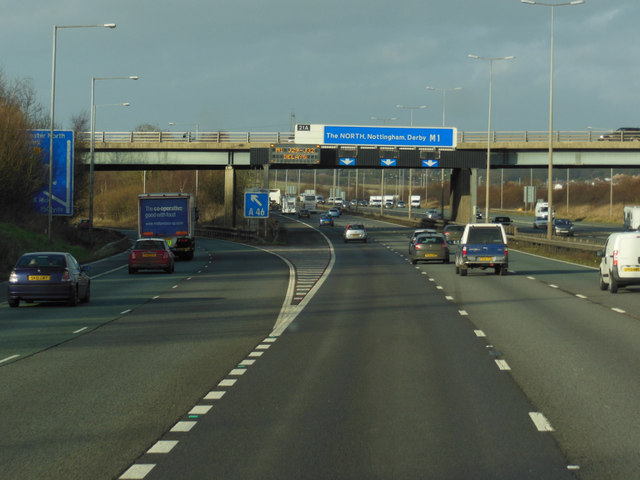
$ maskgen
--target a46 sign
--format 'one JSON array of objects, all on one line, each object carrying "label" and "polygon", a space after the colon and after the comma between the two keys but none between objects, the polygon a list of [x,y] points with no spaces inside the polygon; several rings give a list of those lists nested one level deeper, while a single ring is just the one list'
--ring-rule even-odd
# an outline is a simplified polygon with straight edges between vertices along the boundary
[{"label": "a46 sign", "polygon": [[245,191],[244,218],[269,218],[269,198],[268,191]]}]

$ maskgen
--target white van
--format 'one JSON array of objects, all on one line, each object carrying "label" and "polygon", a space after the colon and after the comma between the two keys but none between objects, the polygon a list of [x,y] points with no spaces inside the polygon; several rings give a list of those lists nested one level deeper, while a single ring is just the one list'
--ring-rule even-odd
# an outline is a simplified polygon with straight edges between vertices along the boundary
[{"label": "white van", "polygon": [[600,289],[603,290],[609,289],[611,293],[617,293],[618,288],[630,285],[640,284],[640,232],[618,232],[610,235],[605,243],[604,250],[598,250],[597,255],[601,257],[600,268]]}]

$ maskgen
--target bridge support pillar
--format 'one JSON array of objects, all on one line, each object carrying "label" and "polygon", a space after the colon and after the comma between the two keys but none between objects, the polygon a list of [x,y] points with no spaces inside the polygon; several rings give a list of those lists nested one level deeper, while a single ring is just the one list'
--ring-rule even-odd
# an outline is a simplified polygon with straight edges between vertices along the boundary
[{"label": "bridge support pillar", "polygon": [[270,170],[269,168],[269,164],[264,164],[263,167],[263,188],[267,190],[269,189],[269,174]]},{"label": "bridge support pillar", "polygon": [[451,176],[451,192],[450,196],[451,216],[451,220],[457,223],[471,223],[475,222],[475,211],[474,206],[477,205],[477,169],[453,169]]},{"label": "bridge support pillar", "polygon": [[224,216],[224,222],[225,226],[232,227],[236,227],[236,220],[235,216],[236,208],[235,202],[236,178],[235,171],[232,165],[225,166],[224,206],[225,213]]}]

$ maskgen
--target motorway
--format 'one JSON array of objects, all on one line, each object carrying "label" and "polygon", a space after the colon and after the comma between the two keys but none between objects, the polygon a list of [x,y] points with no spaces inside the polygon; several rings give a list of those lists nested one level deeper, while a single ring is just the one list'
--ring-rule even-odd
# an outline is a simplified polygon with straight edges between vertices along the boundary
[{"label": "motorway", "polygon": [[92,302],[75,307],[41,304],[12,309],[0,303],[0,405],[0,470],[5,479],[133,479],[271,478],[606,479],[640,477],[640,429],[638,425],[640,322],[638,288],[621,289],[617,296],[599,290],[596,270],[510,251],[510,274],[502,278],[478,269],[465,278],[456,275],[453,265],[409,263],[407,255],[409,229],[374,220],[365,221],[371,237],[367,244],[343,244],[340,232],[353,217],[338,218],[335,227],[317,227],[315,214],[307,225],[288,217],[289,244],[266,249],[200,238],[194,261],[176,263],[176,273],[127,275],[124,253],[92,265]]}]

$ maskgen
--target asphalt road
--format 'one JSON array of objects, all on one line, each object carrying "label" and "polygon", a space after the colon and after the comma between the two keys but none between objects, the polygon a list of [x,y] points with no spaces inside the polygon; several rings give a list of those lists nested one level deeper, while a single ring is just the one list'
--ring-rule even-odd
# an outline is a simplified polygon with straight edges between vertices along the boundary
[{"label": "asphalt road", "polygon": [[502,278],[482,269],[457,277],[453,265],[409,263],[407,255],[409,229],[366,219],[371,238],[367,244],[342,244],[341,232],[349,217],[317,231],[292,220],[290,246],[271,247],[273,255],[258,248],[200,239],[195,261],[176,263],[176,274],[127,275],[123,256],[93,265],[92,303],[75,307],[39,305],[9,309],[6,303],[0,305],[0,469],[3,478],[142,478],[146,479],[357,478],[617,479],[640,477],[640,431],[637,418],[640,336],[637,286],[614,295],[599,290],[597,271],[510,251],[510,274]]},{"label": "asphalt road", "polygon": [[188,409],[271,331],[281,309],[288,284],[288,268],[278,257],[250,247],[200,238],[195,259],[189,262],[177,262],[175,274],[151,273],[127,274],[125,255],[92,266],[92,298],[90,303],[74,307],[40,304],[11,309],[4,302],[0,307],[0,419],[0,476],[4,479],[90,479],[115,478],[183,415]]},{"label": "asphalt road", "polygon": [[[211,410],[196,419],[189,432],[169,431],[120,478],[174,479],[379,478],[505,478],[534,479],[575,478],[552,435],[539,431],[529,413],[542,418],[510,376],[498,366],[494,352],[476,332],[472,324],[427,276],[380,243],[344,244],[340,233],[346,219],[322,230],[334,244],[335,262],[328,279],[284,333],[267,339],[194,406],[194,411]],[[396,228],[382,226],[374,234],[381,235]],[[165,447],[169,453],[156,453]]]}]

